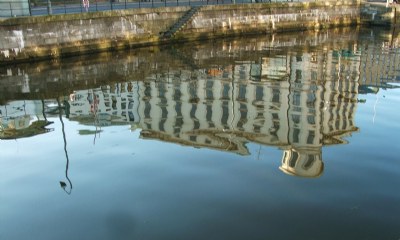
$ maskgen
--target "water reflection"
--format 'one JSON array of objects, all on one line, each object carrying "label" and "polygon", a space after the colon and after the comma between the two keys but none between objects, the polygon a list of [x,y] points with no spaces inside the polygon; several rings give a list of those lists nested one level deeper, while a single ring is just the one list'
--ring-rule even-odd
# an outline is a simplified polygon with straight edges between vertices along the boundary
[{"label": "water reflection", "polygon": [[63,190],[68,194],[71,194],[73,186],[71,181],[69,177],[68,178],[69,162],[69,158],[67,148],[67,142],[66,137],[65,128],[62,116],[62,110],[64,109],[66,117],[67,118],[69,118],[70,109],[70,105],[67,100],[64,99],[63,104],[64,102],[64,107],[61,106],[60,99],[57,99],[58,108],[59,112],[59,118],[62,126],[62,130],[64,146],[64,150],[66,159],[65,176],[69,184],[68,186],[64,181],[60,181],[60,185]]},{"label": "water reflection", "polygon": [[[60,180],[60,186],[70,194],[73,185],[68,177],[69,161],[62,114],[70,121],[76,121],[87,128],[79,130],[81,135],[94,134],[93,144],[105,126],[130,124],[132,131],[140,131],[141,138],[159,140],[189,146],[233,152],[242,155],[250,154],[247,144],[251,142],[261,145],[274,146],[282,150],[281,171],[289,175],[312,178],[322,176],[324,169],[322,146],[348,143],[346,138],[359,129],[354,122],[357,105],[363,101],[359,94],[376,93],[381,88],[392,88],[391,82],[400,82],[399,66],[400,62],[399,49],[395,47],[392,34],[390,41],[382,41],[378,48],[370,43],[370,38],[361,31],[347,30],[341,33],[329,31],[313,35],[272,37],[241,40],[229,40],[198,45],[191,49],[174,47],[158,52],[153,48],[145,50],[134,55],[119,55],[115,53],[103,60],[99,58],[82,65],[70,62],[60,70],[49,69],[43,70],[43,66],[16,71],[7,69],[7,74],[2,75],[2,87],[7,103],[1,106],[0,138],[5,139],[25,137],[49,131],[46,115],[59,117],[63,129],[64,149],[67,162],[65,174],[68,184]],[[8,80],[23,76],[22,87],[17,88]],[[27,96],[32,100],[16,100],[8,103],[7,99],[19,99]],[[343,41],[334,41],[337,34]],[[112,58],[118,59],[113,62],[106,62]],[[54,77],[56,71],[60,76]]]}]

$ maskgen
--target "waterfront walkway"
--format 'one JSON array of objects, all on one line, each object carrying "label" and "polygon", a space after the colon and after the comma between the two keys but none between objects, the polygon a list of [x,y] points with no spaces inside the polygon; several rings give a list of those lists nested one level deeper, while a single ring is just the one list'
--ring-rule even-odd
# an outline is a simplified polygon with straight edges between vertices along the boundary
[{"label": "waterfront walkway", "polygon": [[[26,4],[26,1],[21,0],[20,2],[16,1],[11,2],[0,2],[0,17],[5,18],[21,16],[30,16],[53,15],[78,13],[93,12],[142,8],[174,7],[177,6],[201,6],[210,5],[233,4],[269,3],[280,2],[307,2],[311,0],[81,0],[28,0],[29,4]],[[400,8],[400,4],[393,3],[388,5],[385,1],[364,1],[368,3],[375,5]]]},{"label": "waterfront walkway", "polygon": [[[21,0],[20,2],[16,1],[10,2],[0,2],[0,17],[6,18],[20,16],[30,16],[51,15],[76,13],[95,12],[101,11],[120,10],[138,8],[152,8],[165,7],[188,6],[201,6],[210,5],[233,4],[243,4],[267,2],[286,2],[286,0],[86,0],[40,0],[42,1],[34,0],[29,0],[30,4],[26,4],[26,1]],[[294,0],[294,2],[305,1],[303,0]]]}]

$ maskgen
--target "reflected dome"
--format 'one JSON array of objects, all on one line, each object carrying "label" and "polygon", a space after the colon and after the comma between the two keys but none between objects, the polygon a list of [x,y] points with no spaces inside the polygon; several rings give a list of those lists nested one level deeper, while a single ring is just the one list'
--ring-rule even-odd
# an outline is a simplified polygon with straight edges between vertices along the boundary
[{"label": "reflected dome", "polygon": [[282,164],[279,168],[280,170],[289,175],[303,177],[315,178],[321,176],[323,172],[324,168],[324,164],[323,164],[320,151],[304,149],[300,150],[290,149],[285,151],[282,160]]}]

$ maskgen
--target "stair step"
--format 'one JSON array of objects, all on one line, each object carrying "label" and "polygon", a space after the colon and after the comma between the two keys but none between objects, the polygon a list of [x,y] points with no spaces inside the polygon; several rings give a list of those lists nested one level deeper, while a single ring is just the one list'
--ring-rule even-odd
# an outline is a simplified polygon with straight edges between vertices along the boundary
[{"label": "stair step", "polygon": [[201,7],[193,7],[183,15],[174,25],[170,27],[168,31],[164,32],[163,37],[168,38],[174,35],[177,31],[181,30],[194,15],[195,14],[197,13],[200,8]]}]

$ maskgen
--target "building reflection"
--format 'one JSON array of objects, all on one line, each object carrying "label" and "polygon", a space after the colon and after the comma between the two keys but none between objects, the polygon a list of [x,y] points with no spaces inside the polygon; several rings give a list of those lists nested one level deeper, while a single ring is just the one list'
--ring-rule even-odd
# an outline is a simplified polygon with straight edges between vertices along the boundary
[{"label": "building reflection", "polygon": [[[395,87],[390,82],[400,82],[398,71],[400,56],[397,49],[391,49],[384,45],[377,47],[352,42],[342,49],[329,45],[304,51],[300,49],[264,53],[267,43],[256,43],[253,49],[255,57],[251,55],[247,56],[248,48],[242,51],[243,43],[236,45],[234,41],[216,50],[200,49],[195,53],[197,59],[185,58],[193,68],[189,69],[178,66],[162,68],[161,63],[155,62],[142,75],[142,80],[112,82],[88,89],[83,87],[79,90],[70,91],[62,103],[46,100],[44,105],[39,101],[29,101],[33,107],[21,110],[22,102],[17,100],[0,107],[1,134],[5,133],[4,129],[29,129],[34,115],[43,120],[45,116],[42,112],[54,117],[62,117],[53,108],[62,109],[70,121],[76,121],[85,126],[96,126],[95,130],[80,130],[79,134],[89,134],[98,135],[103,127],[114,125],[130,125],[132,130],[138,130],[142,139],[154,139],[183,145],[231,152],[242,155],[249,155],[248,142],[264,146],[273,146],[282,150],[282,156],[280,170],[289,175],[305,177],[320,177],[323,173],[324,167],[322,150],[324,146],[348,143],[346,138],[358,130],[354,122],[354,118],[360,94],[375,93],[381,88]],[[125,64],[125,73],[134,73],[141,69],[145,60],[137,57],[133,69],[129,68],[130,64]],[[296,42],[275,42],[273,44],[294,47]],[[32,87],[27,83],[21,85],[24,92],[29,92]],[[111,75],[104,68],[105,76]],[[65,150],[67,161],[67,170],[69,159]],[[175,56],[181,57],[175,50]],[[201,62],[210,61],[206,65]]]},{"label": "building reflection", "polygon": [[38,100],[35,101],[13,101],[3,106],[0,106],[0,139],[6,140],[7,139],[15,139],[20,138],[31,137],[40,134],[46,133],[55,130],[47,127],[53,123],[47,120],[44,110],[42,101]]},{"label": "building reflection", "polygon": [[[354,55],[352,60],[341,59],[338,67],[339,58],[331,51],[317,53],[309,53],[298,56],[288,55],[262,59],[261,63],[249,62],[238,62],[234,65],[221,66],[195,71],[171,71],[167,74],[154,75],[141,82],[125,82],[90,90],[75,91],[70,97],[70,119],[78,121],[82,124],[104,126],[130,123],[133,129],[140,128],[142,139],[155,139],[189,146],[202,147],[232,152],[242,155],[250,154],[246,144],[250,142],[262,145],[279,147],[283,152],[281,170],[290,175],[306,177],[318,177],[323,173],[322,146],[346,143],[345,137],[358,130],[354,123],[354,116],[357,106],[359,82],[359,56]],[[97,121],[92,120],[97,115]]]}]

